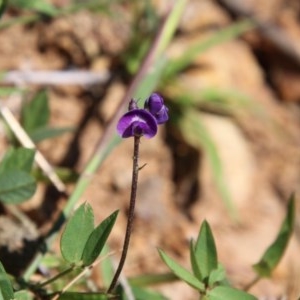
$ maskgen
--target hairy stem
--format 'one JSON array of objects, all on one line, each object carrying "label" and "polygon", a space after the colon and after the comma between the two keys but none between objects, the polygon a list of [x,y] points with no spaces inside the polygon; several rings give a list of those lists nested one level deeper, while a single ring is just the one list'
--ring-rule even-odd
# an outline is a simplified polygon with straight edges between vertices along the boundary
[{"label": "hairy stem", "polygon": [[118,267],[115,273],[107,292],[110,294],[116,285],[119,277],[124,265],[126,258],[129,246],[131,233],[132,231],[134,217],[134,213],[136,198],[138,179],[139,167],[138,162],[139,156],[139,152],[140,136],[134,136],[134,147],[133,162],[132,179],[131,192],[127,224],[123,247],[121,256]]}]

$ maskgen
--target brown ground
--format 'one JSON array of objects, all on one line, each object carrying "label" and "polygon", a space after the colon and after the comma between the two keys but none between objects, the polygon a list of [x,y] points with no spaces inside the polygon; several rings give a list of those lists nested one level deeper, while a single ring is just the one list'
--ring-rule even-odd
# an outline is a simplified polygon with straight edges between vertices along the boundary
[{"label": "brown ground", "polygon": [[[207,219],[212,227],[216,241],[220,260],[226,268],[229,277],[238,287],[246,284],[255,276],[251,268],[274,238],[284,217],[286,200],[291,193],[300,190],[300,137],[299,133],[300,69],[300,6],[297,0],[243,1],[243,7],[237,7],[238,1],[189,0],[180,27],[180,31],[169,49],[172,56],[183,50],[193,41],[203,39],[215,28],[222,27],[242,15],[251,15],[260,24],[268,24],[274,31],[272,37],[265,28],[247,35],[242,39],[222,44],[206,52],[195,61],[193,68],[180,75],[181,82],[189,89],[213,86],[220,88],[237,89],[248,95],[261,109],[260,114],[241,113],[234,118],[209,112],[201,112],[204,122],[212,136],[224,164],[225,175],[241,220],[237,224],[230,218],[216,189],[207,157],[204,152],[190,147],[182,141],[170,141],[175,134],[170,127],[163,127],[156,138],[150,140],[142,139],[140,161],[148,164],[140,173],[135,229],[124,273],[131,275],[167,271],[157,253],[156,247],[162,248],[184,265],[189,266],[188,247],[189,240],[196,237],[202,220]],[[26,26],[16,25],[0,32],[0,70],[24,69],[39,70],[54,70],[72,67],[102,71],[113,70],[119,63],[119,58],[130,36],[130,7],[123,6],[115,11],[123,17],[113,20],[85,11],[60,19]],[[53,86],[49,88],[52,124],[56,126],[78,126],[79,138],[76,145],[73,133],[42,143],[38,146],[50,162],[74,168],[80,172],[88,160],[107,122],[124,94],[127,85],[119,74],[108,85],[88,88],[65,86]],[[110,240],[111,249],[119,249],[124,235],[125,217],[130,188],[132,140],[124,141],[112,152],[98,171],[82,199],[92,205],[98,222],[116,209],[122,209]],[[296,231],[282,261],[276,269],[271,280],[262,280],[250,291],[261,299],[295,299],[300,295],[299,224],[297,212]],[[22,206],[42,228],[48,226],[54,209],[63,206],[62,200],[58,206],[53,205],[52,193],[44,196],[45,188],[41,187],[35,198]],[[196,294],[184,283],[175,283],[158,288],[171,299],[197,299]],[[164,12],[164,1],[156,1],[160,12]],[[199,192],[189,197],[194,184],[198,185]],[[2,137],[1,154],[6,147],[4,135]]]}]

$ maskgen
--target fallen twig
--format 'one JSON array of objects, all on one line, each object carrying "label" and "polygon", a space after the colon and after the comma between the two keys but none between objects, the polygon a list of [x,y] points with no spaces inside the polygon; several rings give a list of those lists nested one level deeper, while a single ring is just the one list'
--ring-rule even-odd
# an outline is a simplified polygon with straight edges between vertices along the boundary
[{"label": "fallen twig", "polygon": [[41,153],[36,147],[34,143],[25,131],[11,112],[7,106],[1,106],[0,111],[2,116],[9,126],[21,144],[25,147],[29,148],[36,149],[35,160],[40,167],[57,189],[57,190],[61,192],[65,192],[66,188],[64,184],[60,179],[55,172],[53,168]]},{"label": "fallen twig", "polygon": [[17,85],[30,84],[55,85],[82,85],[82,86],[98,84],[107,82],[110,76],[110,72],[96,72],[75,70],[61,71],[45,71],[23,70],[12,70],[5,73],[2,79],[3,83],[13,84]]}]

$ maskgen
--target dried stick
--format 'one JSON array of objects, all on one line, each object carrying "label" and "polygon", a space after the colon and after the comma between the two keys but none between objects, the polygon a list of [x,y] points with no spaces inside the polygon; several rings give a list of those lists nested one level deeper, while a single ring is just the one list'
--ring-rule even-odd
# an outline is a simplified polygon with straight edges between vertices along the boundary
[{"label": "dried stick", "polygon": [[6,121],[10,128],[18,139],[21,144],[25,147],[35,149],[36,151],[35,157],[35,161],[49,178],[50,180],[57,189],[57,190],[61,192],[65,192],[66,188],[64,184],[60,179],[55,172],[53,168],[41,153],[36,147],[34,143],[10,111],[7,107],[4,106],[0,108],[0,111],[5,121]]},{"label": "dried stick", "polygon": [[110,73],[105,71],[101,72],[81,71],[77,70],[67,71],[45,71],[23,70],[13,70],[5,73],[1,81],[5,83],[20,85],[18,84],[28,84],[51,85],[83,85],[81,86],[100,84],[107,82],[110,76]]}]

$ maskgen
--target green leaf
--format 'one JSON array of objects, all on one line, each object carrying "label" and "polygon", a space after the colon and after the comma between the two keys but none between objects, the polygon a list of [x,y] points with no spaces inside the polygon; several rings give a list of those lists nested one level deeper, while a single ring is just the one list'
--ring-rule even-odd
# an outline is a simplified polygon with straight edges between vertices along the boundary
[{"label": "green leaf", "polygon": [[231,115],[237,113],[242,110],[246,110],[252,114],[259,117],[262,107],[258,104],[254,102],[250,95],[247,94],[236,89],[224,89],[217,87],[187,87],[185,83],[180,79],[172,81],[172,85],[166,87],[164,90],[169,99],[173,99],[180,108],[180,109],[184,109],[193,107],[211,111],[217,113]]},{"label": "green leaf", "polygon": [[[218,283],[223,283],[223,286],[226,279],[226,273],[224,267],[220,264],[219,264],[217,269],[212,270],[209,276],[208,282],[208,286],[211,287]],[[227,285],[226,283],[225,285]]]},{"label": "green leaf", "polygon": [[170,15],[167,18],[165,26],[161,35],[161,38],[159,42],[158,48],[156,52],[156,56],[159,57],[163,54],[165,50],[170,43],[172,39],[180,21],[182,15],[185,9],[185,6],[187,2],[187,0],[177,0],[174,4],[173,8]]},{"label": "green leaf", "polygon": [[0,299],[7,300],[9,300],[14,299],[14,295],[12,285],[1,262],[0,263]]},{"label": "green leaf", "polygon": [[209,291],[207,294],[209,300],[257,300],[257,298],[243,291],[238,290],[230,287],[220,286],[217,287]]},{"label": "green leaf", "polygon": [[45,91],[41,91],[29,102],[25,104],[24,105],[22,109],[22,122],[21,122],[24,128],[29,134],[35,130],[42,127],[45,127],[48,123],[50,115],[47,92]]},{"label": "green leaf", "polygon": [[87,241],[90,235],[94,228],[94,216],[92,208],[88,203],[84,203],[76,210],[67,223],[60,240],[60,247],[63,258],[67,261],[71,263],[80,263],[84,249]]},{"label": "green leaf", "polygon": [[160,33],[158,40],[155,43],[157,44],[152,49],[153,62],[150,69],[148,73],[143,76],[141,81],[137,87],[134,93],[134,98],[139,99],[139,98],[144,99],[149,96],[154,89],[158,83],[165,68],[167,62],[166,58],[165,51],[167,47],[175,33],[179,23],[180,19],[185,7],[187,0],[177,0],[165,21],[164,25]]},{"label": "green leaf", "polygon": [[217,269],[218,265],[217,252],[216,248],[215,243],[211,229],[207,221],[203,221],[200,230],[197,241],[195,246],[195,250],[196,262],[201,273],[202,279],[207,279],[213,270]]},{"label": "green leaf", "polygon": [[134,94],[134,98],[137,99],[142,99],[143,101],[148,97],[158,84],[159,81],[161,77],[162,72],[165,66],[167,61],[166,61],[165,57],[161,56],[157,61],[156,60],[155,67],[151,68],[148,73],[144,80],[141,81]]},{"label": "green leaf", "polygon": [[17,204],[22,202],[30,198],[34,193],[36,189],[36,184],[34,178],[29,175],[25,171],[13,170],[0,174],[0,201],[9,204]]},{"label": "green leaf", "polygon": [[5,10],[8,2],[8,0],[0,0],[0,17],[1,17]]},{"label": "green leaf", "polygon": [[295,198],[293,194],[289,200],[286,216],[282,224],[279,232],[275,240],[268,248],[258,263],[253,266],[254,269],[259,276],[264,277],[269,277],[279,262],[282,257],[287,246],[292,233],[293,232],[295,216]]},{"label": "green leaf", "polygon": [[138,72],[138,71],[143,59],[147,53],[152,41],[151,36],[146,37],[142,34],[143,39],[143,43],[139,42],[141,41],[141,35],[137,32],[132,41],[129,48],[128,49],[122,57],[122,61],[125,63],[127,71],[132,75],[133,75]]},{"label": "green leaf", "polygon": [[194,241],[192,239],[190,242],[190,259],[193,272],[196,277],[201,281],[203,280],[202,275],[200,271],[196,256],[195,249]]},{"label": "green leaf", "polygon": [[160,249],[158,249],[160,255],[162,259],[166,264],[172,271],[176,276],[194,288],[200,291],[204,291],[206,289],[205,288],[204,284],[200,281],[192,274],[187,270],[181,266],[165,253]]},{"label": "green leaf", "polygon": [[[131,286],[131,289],[135,300],[167,300],[167,298],[158,292],[150,291],[144,288],[133,286]],[[125,294],[123,297],[124,297],[125,300]]]},{"label": "green leaf", "polygon": [[61,135],[65,133],[68,133],[74,131],[74,128],[70,127],[54,128],[49,127],[45,126],[47,127],[41,127],[34,130],[30,133],[30,136],[32,140],[36,143],[37,143],[43,140],[56,137]]},{"label": "green leaf", "polygon": [[183,114],[179,121],[179,127],[184,138],[187,142],[196,147],[203,147],[204,151],[208,158],[216,185],[219,192],[232,217],[236,217],[236,210],[233,204],[231,195],[224,175],[222,162],[219,156],[219,154],[214,142],[205,126],[201,120],[201,113],[191,109],[186,109]]},{"label": "green leaf", "polygon": [[7,151],[0,164],[0,173],[2,173],[6,171],[17,170],[21,170],[25,172],[30,172],[34,161],[35,150],[26,148],[18,148],[16,149],[12,148]]},{"label": "green leaf", "polygon": [[68,292],[64,292],[59,298],[59,300],[108,300],[109,298],[107,294],[97,293],[86,293]]},{"label": "green leaf", "polygon": [[111,231],[114,225],[119,211],[115,211],[108,217],[103,221],[93,230],[88,239],[84,248],[82,256],[82,260],[84,265],[87,266],[91,265],[97,258],[100,254]]},{"label": "green leaf", "polygon": [[33,10],[44,14],[50,16],[54,16],[57,14],[58,10],[51,4],[50,3],[43,0],[10,0],[11,4],[20,8],[25,9]]},{"label": "green leaf", "polygon": [[253,29],[254,25],[252,21],[246,20],[247,21],[242,21],[222,29],[218,31],[214,34],[203,41],[198,42],[194,45],[188,48],[181,57],[168,62],[168,67],[163,74],[164,78],[169,78],[176,75],[179,72],[183,70],[191,64],[195,59],[197,57],[202,53],[203,53],[209,49],[227,41],[231,40],[248,31]]},{"label": "green leaf", "polygon": [[14,300],[33,300],[34,298],[32,294],[28,291],[24,290],[20,290],[20,291],[14,293]]}]

